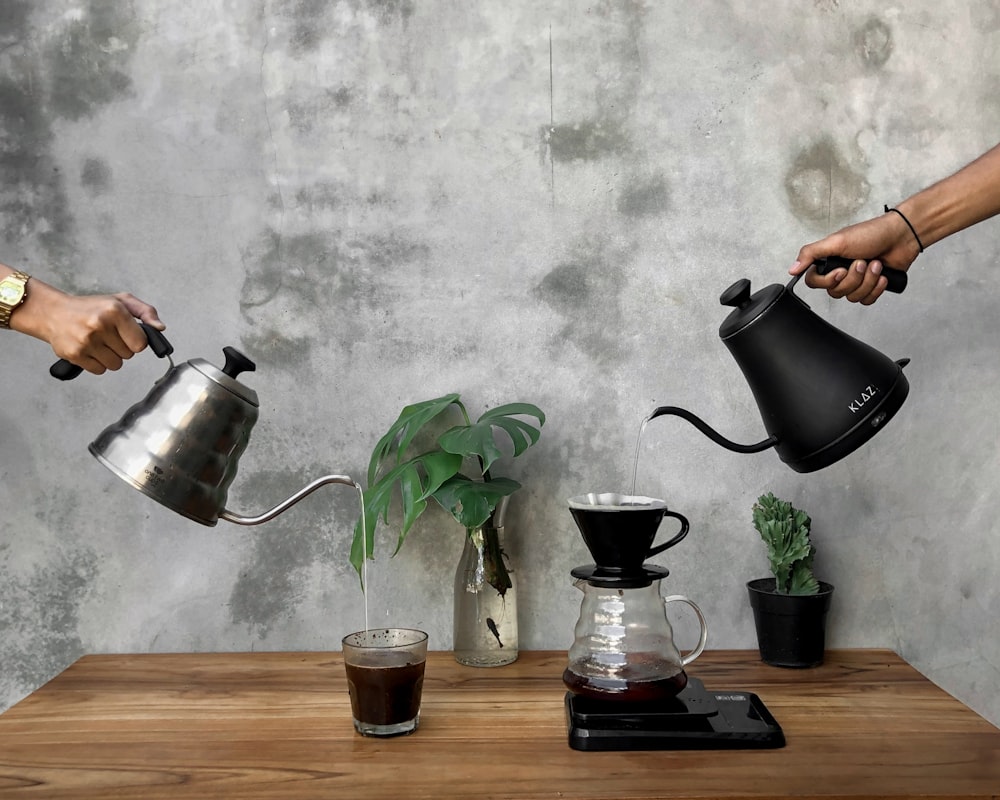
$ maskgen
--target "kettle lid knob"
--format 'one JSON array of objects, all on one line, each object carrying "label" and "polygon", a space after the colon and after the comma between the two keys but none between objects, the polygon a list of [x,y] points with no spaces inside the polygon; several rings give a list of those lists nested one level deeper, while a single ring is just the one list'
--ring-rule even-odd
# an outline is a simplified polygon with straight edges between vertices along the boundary
[{"label": "kettle lid knob", "polygon": [[750,303],[751,297],[751,284],[748,279],[743,278],[735,282],[722,293],[720,297],[720,303],[723,305],[743,309]]},{"label": "kettle lid knob", "polygon": [[751,284],[748,278],[742,278],[731,285],[720,296],[721,305],[734,307],[720,327],[720,337],[725,339],[739,332],[770,309],[786,292],[785,288],[779,284],[771,284],[751,294]]},{"label": "kettle lid knob", "polygon": [[226,359],[222,371],[225,375],[234,379],[242,372],[251,372],[255,371],[256,367],[255,363],[239,351],[229,345],[222,349]]}]

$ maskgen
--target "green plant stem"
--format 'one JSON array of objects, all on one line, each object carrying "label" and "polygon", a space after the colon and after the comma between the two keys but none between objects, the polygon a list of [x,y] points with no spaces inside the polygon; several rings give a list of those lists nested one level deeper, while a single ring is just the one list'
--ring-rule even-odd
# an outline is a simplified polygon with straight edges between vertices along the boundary
[{"label": "green plant stem", "polygon": [[508,589],[512,587],[512,582],[506,566],[500,542],[499,531],[493,524],[492,514],[490,520],[482,529],[483,537],[483,557],[485,578],[490,585],[503,597]]}]

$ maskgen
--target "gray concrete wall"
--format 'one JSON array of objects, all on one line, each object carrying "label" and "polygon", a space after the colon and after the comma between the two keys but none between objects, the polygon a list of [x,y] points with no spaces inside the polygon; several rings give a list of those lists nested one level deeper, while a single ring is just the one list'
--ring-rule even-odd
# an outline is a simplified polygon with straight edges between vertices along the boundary
[{"label": "gray concrete wall", "polygon": [[[720,292],[737,278],[780,283],[800,244],[869,215],[960,166],[995,143],[1000,125],[1000,2],[876,2],[438,2],[354,0],[184,1],[2,0],[0,15],[0,259],[79,293],[127,289],[159,306],[179,361],[201,356],[220,364],[223,345],[236,345],[259,363],[247,381],[261,397],[261,417],[229,498],[232,510],[256,514],[324,472],[363,474],[371,446],[404,404],[455,390],[475,412],[509,400],[535,401],[549,414],[540,445],[502,470],[525,484],[512,506],[508,537],[520,584],[522,648],[567,648],[580,604],[568,570],[589,560],[564,504],[572,493],[627,487],[640,421],[660,403],[688,407],[740,442],[763,438],[763,427],[746,384],[718,336]],[[767,570],[749,510],[758,494],[772,490],[813,514],[820,576],[836,585],[830,645],[893,647],[941,686],[1000,723],[1000,555],[995,520],[1000,511],[996,278],[1000,228],[994,221],[940,243],[917,260],[907,292],[866,309],[809,294],[815,312],[894,357],[910,356],[911,395],[902,412],[867,448],[823,472],[805,476],[787,470],[773,453],[735,456],[678,420],[658,419],[646,430],[637,488],[662,497],[692,520],[692,534],[667,557],[670,589],[697,599],[709,619],[711,647],[752,647],[755,639],[743,584]],[[145,352],[116,374],[59,385],[46,375],[52,353],[35,339],[0,334],[0,702],[8,706],[87,652],[338,649],[341,636],[364,625],[364,599],[347,561],[357,496],[346,487],[325,488],[266,526],[201,528],[134,493],[88,456],[87,443],[151,387],[164,365]],[[434,509],[393,559],[394,529],[381,532],[367,599],[372,620],[425,627],[438,650],[451,647],[451,585],[463,531]],[[676,625],[683,644],[691,629],[680,611]]]}]

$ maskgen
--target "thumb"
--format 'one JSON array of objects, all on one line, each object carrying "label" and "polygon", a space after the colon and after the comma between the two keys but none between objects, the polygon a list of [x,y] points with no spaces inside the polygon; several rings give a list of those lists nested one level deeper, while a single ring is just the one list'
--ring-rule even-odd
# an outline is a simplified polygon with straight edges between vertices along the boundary
[{"label": "thumb", "polygon": [[131,315],[154,328],[161,331],[165,330],[166,326],[159,317],[156,308],[149,304],[130,294],[125,293],[117,295],[118,299],[123,303]]}]

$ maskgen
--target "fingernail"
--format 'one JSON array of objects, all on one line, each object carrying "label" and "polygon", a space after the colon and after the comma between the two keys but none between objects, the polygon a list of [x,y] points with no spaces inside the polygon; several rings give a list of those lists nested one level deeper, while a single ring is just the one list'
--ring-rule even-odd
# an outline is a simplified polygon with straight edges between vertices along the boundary
[{"label": "fingernail", "polygon": [[882,268],[882,264],[877,261],[871,263],[871,271],[877,275],[881,274]]},{"label": "fingernail", "polygon": [[855,268],[858,273],[864,273],[866,269],[866,262],[862,261],[858,261]]},{"label": "fingernail", "polygon": [[795,274],[798,269],[802,266],[800,261],[796,260],[793,264],[789,269],[789,274]]}]

